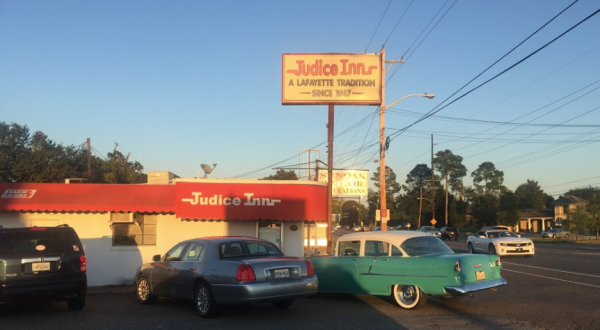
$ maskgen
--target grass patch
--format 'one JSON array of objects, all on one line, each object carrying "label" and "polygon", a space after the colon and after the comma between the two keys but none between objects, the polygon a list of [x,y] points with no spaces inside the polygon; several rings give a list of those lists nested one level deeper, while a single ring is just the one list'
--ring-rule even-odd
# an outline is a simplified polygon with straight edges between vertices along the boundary
[{"label": "grass patch", "polygon": [[577,241],[576,241],[574,237],[567,239],[560,239],[550,238],[546,239],[538,238],[529,238],[535,243],[560,244],[600,244],[600,240],[596,240],[594,236],[593,238],[587,237],[582,238],[581,236]]}]

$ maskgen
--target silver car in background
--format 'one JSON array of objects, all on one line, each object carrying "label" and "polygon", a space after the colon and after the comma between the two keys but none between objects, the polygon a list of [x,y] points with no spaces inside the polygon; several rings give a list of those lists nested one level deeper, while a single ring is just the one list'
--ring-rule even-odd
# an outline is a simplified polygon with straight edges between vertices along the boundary
[{"label": "silver car in background", "polygon": [[422,227],[417,230],[417,231],[421,231],[437,237],[441,237],[441,232],[438,230],[433,226],[422,226]]},{"label": "silver car in background", "polygon": [[570,235],[569,231],[562,228],[556,227],[543,232],[542,232],[541,236],[543,239],[548,238],[563,238],[568,239]]},{"label": "silver car in background", "polygon": [[188,240],[178,243],[164,255],[155,255],[152,262],[140,266],[135,274],[136,294],[139,302],[143,304],[152,304],[160,297],[194,301],[198,314],[203,317],[212,317],[218,313],[220,305],[269,302],[277,308],[289,308],[296,298],[313,296],[317,293],[318,281],[311,261],[300,257],[286,257],[277,246],[266,240],[247,237],[207,237]]}]

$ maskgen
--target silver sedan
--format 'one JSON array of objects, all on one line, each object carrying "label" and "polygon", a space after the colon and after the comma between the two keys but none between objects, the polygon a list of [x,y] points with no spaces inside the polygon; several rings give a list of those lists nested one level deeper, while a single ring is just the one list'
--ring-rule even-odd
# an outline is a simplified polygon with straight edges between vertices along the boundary
[{"label": "silver sedan", "polygon": [[160,297],[194,301],[199,315],[203,317],[211,317],[217,315],[220,305],[269,302],[277,308],[289,308],[296,298],[313,296],[317,293],[318,281],[312,264],[308,259],[284,256],[280,249],[269,241],[247,237],[209,237],[183,241],[177,244],[164,255],[155,255],[152,262],[140,266],[136,273],[136,294],[139,302],[143,304],[152,304]]}]

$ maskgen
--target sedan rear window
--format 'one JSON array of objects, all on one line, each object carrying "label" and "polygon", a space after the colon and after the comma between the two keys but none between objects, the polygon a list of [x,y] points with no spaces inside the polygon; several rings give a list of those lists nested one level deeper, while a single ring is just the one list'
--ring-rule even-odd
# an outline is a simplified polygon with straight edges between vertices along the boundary
[{"label": "sedan rear window", "polygon": [[267,255],[272,256],[283,256],[283,254],[278,247],[273,244],[268,242],[258,241],[237,241],[224,243],[219,244],[219,250],[220,258],[233,258],[243,256],[263,256]]},{"label": "sedan rear window", "polygon": [[420,256],[430,254],[451,254],[455,252],[450,248],[438,238],[433,236],[428,237],[418,237],[407,239],[400,247],[410,256]]}]

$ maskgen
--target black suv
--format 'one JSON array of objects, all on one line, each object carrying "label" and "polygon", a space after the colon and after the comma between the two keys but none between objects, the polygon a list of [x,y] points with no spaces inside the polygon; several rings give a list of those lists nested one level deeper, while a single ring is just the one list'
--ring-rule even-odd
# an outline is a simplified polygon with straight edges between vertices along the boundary
[{"label": "black suv", "polygon": [[81,310],[85,304],[87,288],[87,267],[86,258],[82,244],[74,229],[65,225],[54,227],[0,228],[0,302],[18,302],[30,299],[48,299],[66,301],[70,310]]},{"label": "black suv", "polygon": [[458,231],[456,228],[452,227],[442,227],[440,230],[441,234],[440,238],[443,240],[449,239],[450,240],[455,239],[453,240],[458,240]]}]

